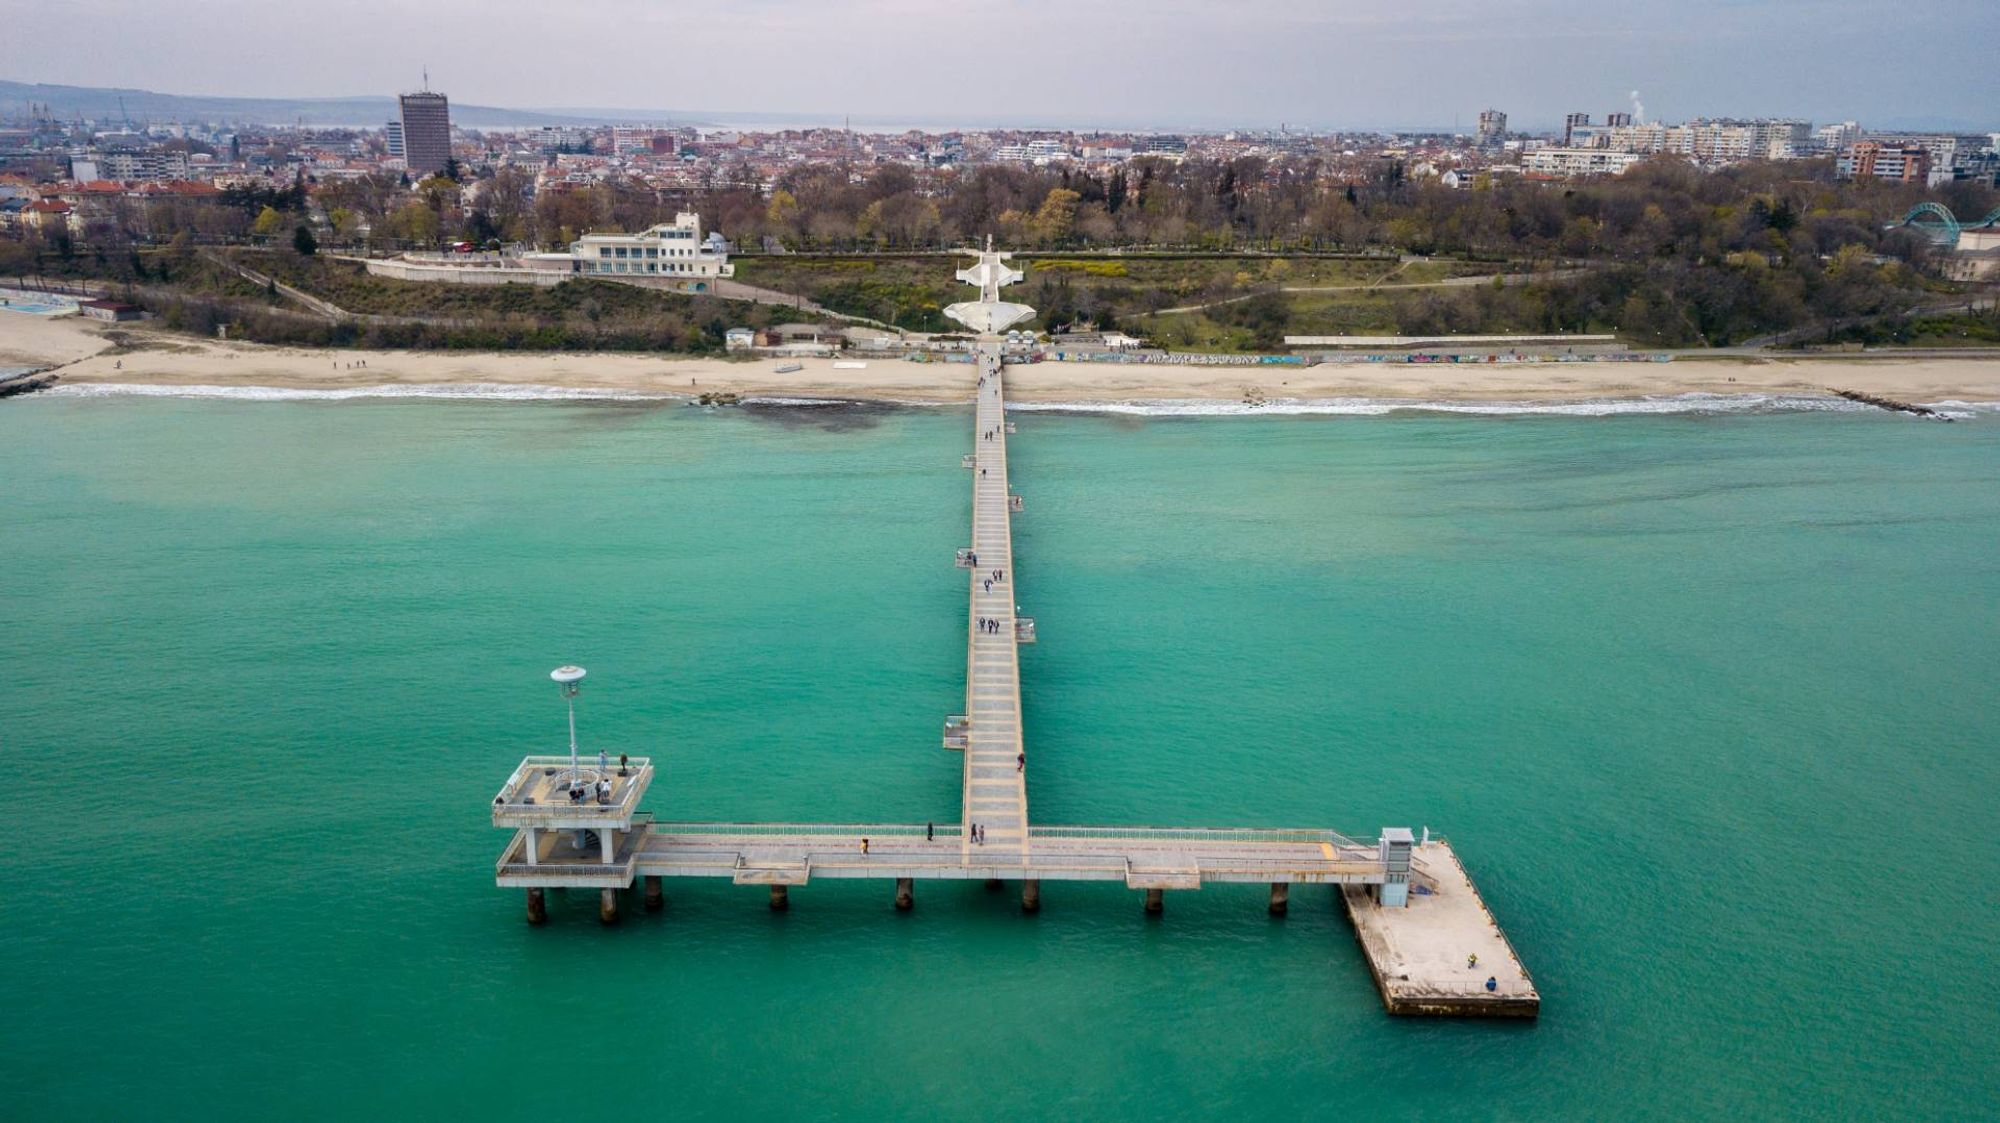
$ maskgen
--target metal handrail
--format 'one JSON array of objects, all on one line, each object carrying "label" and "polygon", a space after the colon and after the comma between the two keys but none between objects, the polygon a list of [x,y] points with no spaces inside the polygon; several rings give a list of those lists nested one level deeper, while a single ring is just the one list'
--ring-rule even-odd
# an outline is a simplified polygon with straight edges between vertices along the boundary
[{"label": "metal handrail", "polygon": [[[571,759],[567,754],[557,755],[531,755],[524,757],[510,774],[492,803],[497,806],[519,806],[503,802],[508,792],[516,790],[529,772],[539,768],[568,768]],[[635,773],[651,767],[651,757],[634,757],[627,754],[626,767]],[[596,753],[578,755],[577,762],[580,767],[596,768],[595,761]],[[607,754],[607,768],[615,758]]]},{"label": "metal handrail", "polygon": [[[823,835],[846,835],[874,837],[898,837],[923,836],[928,828],[923,824],[754,823],[698,822],[665,821],[655,820],[656,834],[749,835],[766,835],[784,837]],[[960,837],[963,831],[959,824],[937,823],[929,828],[936,837]]]},{"label": "metal handrail", "polygon": [[1173,828],[1138,826],[1030,826],[1029,838],[1071,838],[1084,839],[1106,837],[1192,841],[1247,841],[1325,843],[1357,849],[1374,849],[1371,845],[1329,829],[1309,828]]}]

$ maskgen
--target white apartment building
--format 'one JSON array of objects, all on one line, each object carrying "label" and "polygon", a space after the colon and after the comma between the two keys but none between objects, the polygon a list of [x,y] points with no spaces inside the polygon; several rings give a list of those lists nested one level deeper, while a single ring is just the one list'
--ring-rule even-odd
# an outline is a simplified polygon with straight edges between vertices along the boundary
[{"label": "white apartment building", "polygon": [[162,180],[186,180],[189,172],[186,153],[174,151],[106,151],[96,155],[94,162],[102,179],[119,181]]},{"label": "white apartment building", "polygon": [[1644,154],[1603,149],[1561,148],[1550,147],[1533,150],[1524,154],[1522,167],[1528,173],[1565,176],[1621,174],[1634,164],[1645,158]]},{"label": "white apartment building", "polygon": [[1644,154],[1672,153],[1706,163],[1722,163],[1753,159],[1792,159],[1808,155],[1815,146],[1810,122],[1799,120],[1698,120],[1676,125],[1657,123],[1570,127],[1571,149],[1601,148],[1620,152]]},{"label": "white apartment building", "polygon": [[1842,123],[1823,126],[1813,133],[1815,147],[1822,152],[1839,152],[1860,139],[1863,131],[1857,121],[1847,121]]}]

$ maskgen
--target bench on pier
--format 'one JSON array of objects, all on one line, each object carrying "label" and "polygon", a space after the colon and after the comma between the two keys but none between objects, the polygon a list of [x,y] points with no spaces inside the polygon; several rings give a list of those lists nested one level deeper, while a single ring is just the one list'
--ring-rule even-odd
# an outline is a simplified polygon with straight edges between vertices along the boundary
[{"label": "bench on pier", "polygon": [[941,747],[952,750],[963,751],[968,750],[971,724],[967,715],[950,715],[944,721]]},{"label": "bench on pier", "polygon": [[1032,618],[1022,617],[1015,617],[1015,637],[1018,644],[1031,644],[1036,642],[1036,629],[1035,622]]},{"label": "bench on pier", "polygon": [[976,454],[963,454],[960,467],[970,470],[976,467]]}]

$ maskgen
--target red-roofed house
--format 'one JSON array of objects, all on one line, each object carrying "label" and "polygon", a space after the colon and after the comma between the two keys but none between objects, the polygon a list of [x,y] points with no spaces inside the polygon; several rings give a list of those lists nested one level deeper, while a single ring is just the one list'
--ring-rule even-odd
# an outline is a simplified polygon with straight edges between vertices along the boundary
[{"label": "red-roofed house", "polygon": [[78,223],[75,211],[69,204],[59,199],[42,198],[32,202],[20,213],[19,220],[25,229],[35,231],[45,231],[59,226],[67,228],[73,233],[77,232]]}]

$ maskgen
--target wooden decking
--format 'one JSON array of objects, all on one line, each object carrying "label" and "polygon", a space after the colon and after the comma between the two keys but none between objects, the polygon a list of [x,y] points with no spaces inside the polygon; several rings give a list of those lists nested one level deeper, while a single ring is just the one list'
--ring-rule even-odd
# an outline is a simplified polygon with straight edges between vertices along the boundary
[{"label": "wooden decking", "polygon": [[1027,861],[1028,819],[1025,778],[1025,746],[1022,734],[1014,569],[1011,533],[1003,369],[997,344],[981,343],[976,357],[978,374],[974,432],[972,529],[966,711],[970,727],[963,767],[962,809],[965,823],[983,833],[983,844],[971,829],[959,840],[962,861],[987,865],[1021,865]]}]

